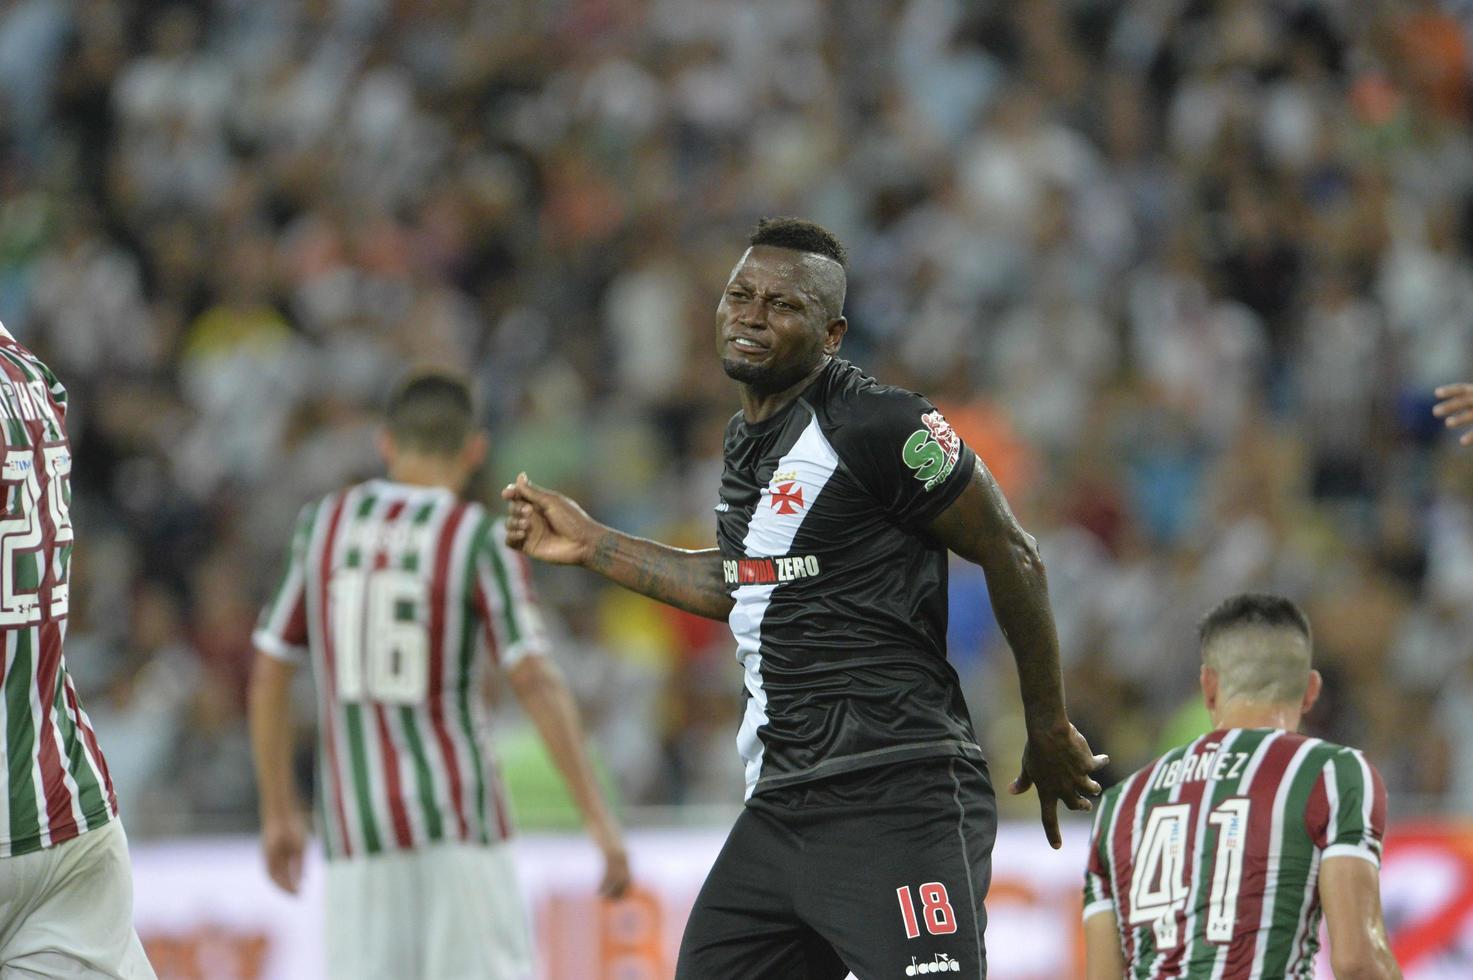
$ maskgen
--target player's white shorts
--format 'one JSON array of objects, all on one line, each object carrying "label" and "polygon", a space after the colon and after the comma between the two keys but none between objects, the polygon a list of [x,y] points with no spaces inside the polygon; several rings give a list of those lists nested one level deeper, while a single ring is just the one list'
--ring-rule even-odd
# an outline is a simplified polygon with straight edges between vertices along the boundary
[{"label": "player's white shorts", "polygon": [[419,850],[329,861],[326,874],[326,913],[328,973],[335,980],[529,980],[533,977],[530,929],[510,848],[504,842],[487,846],[456,842],[431,845]]},{"label": "player's white shorts", "polygon": [[0,976],[8,980],[79,980],[97,978],[124,980],[156,980],[133,926],[133,887],[125,834],[118,820],[48,849],[0,859]]}]

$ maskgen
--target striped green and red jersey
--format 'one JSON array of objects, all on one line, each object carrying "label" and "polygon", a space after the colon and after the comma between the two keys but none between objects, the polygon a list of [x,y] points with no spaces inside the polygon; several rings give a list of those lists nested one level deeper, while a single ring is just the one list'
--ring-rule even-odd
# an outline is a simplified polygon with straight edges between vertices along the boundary
[{"label": "striped green and red jersey", "polygon": [[1379,864],[1386,817],[1387,796],[1380,776],[1359,751],[1275,728],[1217,730],[1172,751],[1107,791],[1097,807],[1084,892],[1085,918],[1106,911],[1116,914],[1128,977],[1140,980],[1172,977],[1221,980],[1312,977],[1321,915],[1317,876],[1324,858],[1350,855]]},{"label": "striped green and red jersey", "polygon": [[304,508],[295,530],[284,580],[263,611],[253,640],[263,653],[293,661],[310,659],[316,682],[318,709],[318,823],[330,859],[413,849],[438,841],[494,842],[510,835],[506,801],[491,749],[481,681],[488,663],[505,666],[545,650],[543,631],[525,560],[505,545],[503,525],[478,504],[461,500],[449,490],[372,480],[332,494]]},{"label": "striped green and red jersey", "polygon": [[97,739],[64,665],[63,646],[68,616],[69,571],[74,535],[69,515],[71,454],[65,430],[67,392],[48,368],[0,327],[0,418],[6,446],[0,473],[6,507],[0,519],[0,634],[3,638],[3,667],[0,678],[0,857],[23,854],[62,843],[117,817],[116,798]]}]

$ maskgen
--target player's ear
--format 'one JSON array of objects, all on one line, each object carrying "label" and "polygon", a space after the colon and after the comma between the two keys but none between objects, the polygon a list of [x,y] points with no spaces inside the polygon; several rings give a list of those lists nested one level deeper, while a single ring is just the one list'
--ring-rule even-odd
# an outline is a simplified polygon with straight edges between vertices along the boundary
[{"label": "player's ear", "polygon": [[1307,714],[1311,709],[1318,699],[1322,691],[1323,685],[1322,675],[1316,670],[1311,669],[1305,693],[1301,706],[1301,714]]},{"label": "player's ear", "polygon": [[839,351],[844,337],[847,332],[847,319],[841,316],[829,320],[825,327],[826,337],[825,335],[824,352],[828,355],[834,355]]},{"label": "player's ear", "polygon": [[1200,671],[1200,682],[1204,703],[1210,714],[1216,710],[1219,691],[1219,677],[1216,671],[1208,665],[1203,664]]},{"label": "player's ear", "polygon": [[386,426],[380,426],[375,434],[375,442],[377,450],[386,467],[391,467],[397,454],[397,449],[392,435]]}]

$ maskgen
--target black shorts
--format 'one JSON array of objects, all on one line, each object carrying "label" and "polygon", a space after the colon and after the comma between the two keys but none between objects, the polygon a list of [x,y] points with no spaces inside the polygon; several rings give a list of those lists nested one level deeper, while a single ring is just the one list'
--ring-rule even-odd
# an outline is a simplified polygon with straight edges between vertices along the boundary
[{"label": "black shorts", "polygon": [[916,976],[986,977],[984,899],[990,883],[992,849],[996,833],[996,802],[985,764],[962,758],[940,758],[877,767],[765,793],[748,801],[698,895],[682,940],[675,980],[842,980],[851,970],[859,980],[896,980]]}]

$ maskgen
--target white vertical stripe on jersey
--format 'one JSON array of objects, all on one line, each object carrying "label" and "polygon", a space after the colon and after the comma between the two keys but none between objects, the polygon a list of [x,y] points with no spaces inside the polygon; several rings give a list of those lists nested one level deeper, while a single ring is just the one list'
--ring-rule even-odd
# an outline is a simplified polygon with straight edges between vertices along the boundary
[{"label": "white vertical stripe on jersey", "polygon": [[[742,544],[747,558],[786,556],[802,524],[838,466],[838,456],[826,438],[812,409],[801,400],[798,406],[809,413],[811,421],[785,455],[777,463],[773,473],[793,473],[804,494],[806,505],[796,513],[782,515],[766,495],[759,498]],[[758,731],[767,723],[767,695],[762,681],[760,648],[762,623],[777,585],[739,585],[734,594],[735,602],[727,620],[737,641],[737,656],[744,669],[744,681],[750,696],[737,737],[737,747],[745,764],[746,797],[750,798],[761,775],[764,750]]]},{"label": "white vertical stripe on jersey", "polygon": [[1279,878],[1287,800],[1296,777],[1309,753],[1322,742],[1318,739],[1310,738],[1303,741],[1291,759],[1278,785],[1273,806],[1269,845],[1265,867],[1267,875],[1264,886],[1262,907],[1256,941],[1255,955],[1249,977],[1262,978],[1263,963],[1270,944],[1270,929],[1280,883]]},{"label": "white vertical stripe on jersey", "polygon": [[31,764],[33,781],[35,788],[37,813],[41,847],[51,847],[50,819],[41,760],[40,743],[47,735],[46,727],[42,724],[43,710],[36,680],[39,673],[40,643],[39,630],[34,627],[22,628],[29,638],[31,668],[29,688],[29,703],[33,741]]}]

